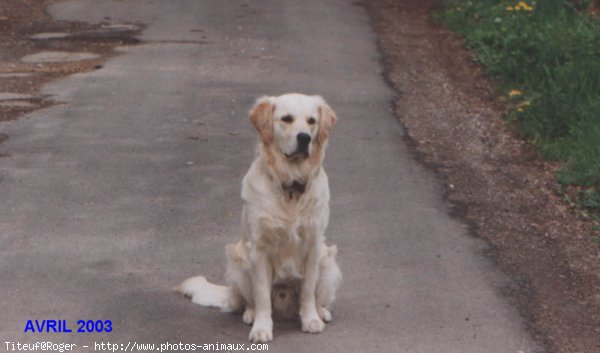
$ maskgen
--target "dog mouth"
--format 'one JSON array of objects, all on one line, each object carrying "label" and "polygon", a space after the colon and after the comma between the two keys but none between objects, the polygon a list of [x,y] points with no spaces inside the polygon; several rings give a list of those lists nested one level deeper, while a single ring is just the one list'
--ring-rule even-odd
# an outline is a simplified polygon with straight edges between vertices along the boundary
[{"label": "dog mouth", "polygon": [[309,157],[309,154],[308,149],[299,149],[289,154],[286,153],[285,155],[287,159],[292,160],[304,159]]}]

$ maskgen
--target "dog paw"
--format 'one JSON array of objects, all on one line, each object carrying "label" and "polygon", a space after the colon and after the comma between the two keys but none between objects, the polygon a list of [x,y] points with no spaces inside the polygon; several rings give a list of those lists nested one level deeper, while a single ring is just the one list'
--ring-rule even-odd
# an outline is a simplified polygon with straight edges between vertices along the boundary
[{"label": "dog paw", "polygon": [[272,329],[268,328],[260,327],[255,327],[258,325],[254,325],[250,332],[249,336],[249,340],[254,343],[264,343],[272,341],[273,338]]},{"label": "dog paw", "polygon": [[327,309],[323,307],[320,307],[318,310],[319,317],[326,323],[331,322],[332,320],[332,316],[331,312]]},{"label": "dog paw", "polygon": [[303,332],[312,333],[320,333],[324,330],[325,326],[325,324],[320,318],[316,318],[314,319],[306,320],[302,320],[302,328]]},{"label": "dog paw", "polygon": [[254,309],[250,308],[246,308],[243,314],[243,315],[242,319],[245,324],[251,325],[254,321],[255,317],[255,313]]}]

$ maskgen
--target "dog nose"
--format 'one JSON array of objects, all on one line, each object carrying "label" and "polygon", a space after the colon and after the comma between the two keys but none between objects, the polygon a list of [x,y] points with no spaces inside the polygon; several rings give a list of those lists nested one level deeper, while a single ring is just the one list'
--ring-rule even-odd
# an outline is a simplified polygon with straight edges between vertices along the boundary
[{"label": "dog nose", "polygon": [[297,136],[297,140],[299,148],[300,147],[307,147],[311,140],[311,136],[309,134],[305,133],[299,133]]}]

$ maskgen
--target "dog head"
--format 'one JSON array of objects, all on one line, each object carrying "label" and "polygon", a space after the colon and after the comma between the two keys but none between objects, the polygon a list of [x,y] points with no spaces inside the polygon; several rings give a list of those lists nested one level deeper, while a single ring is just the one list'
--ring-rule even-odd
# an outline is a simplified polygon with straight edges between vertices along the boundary
[{"label": "dog head", "polygon": [[310,96],[293,93],[275,97],[267,96],[259,98],[250,112],[250,120],[259,133],[262,144],[271,148],[291,162],[303,161],[315,153],[322,150],[337,119],[334,112],[320,96]]}]

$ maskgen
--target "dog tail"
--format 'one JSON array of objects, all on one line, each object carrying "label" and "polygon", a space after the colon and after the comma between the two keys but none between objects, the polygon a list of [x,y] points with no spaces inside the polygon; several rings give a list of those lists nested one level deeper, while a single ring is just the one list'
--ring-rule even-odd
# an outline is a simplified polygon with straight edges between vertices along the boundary
[{"label": "dog tail", "polygon": [[234,291],[231,287],[229,287],[213,284],[207,281],[205,277],[201,276],[188,278],[176,287],[174,289],[178,292],[191,299],[192,302],[201,306],[214,307],[218,308],[225,312],[232,312],[241,310],[243,307],[242,299]]}]

